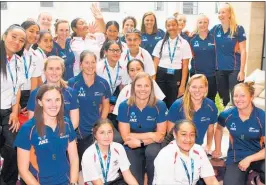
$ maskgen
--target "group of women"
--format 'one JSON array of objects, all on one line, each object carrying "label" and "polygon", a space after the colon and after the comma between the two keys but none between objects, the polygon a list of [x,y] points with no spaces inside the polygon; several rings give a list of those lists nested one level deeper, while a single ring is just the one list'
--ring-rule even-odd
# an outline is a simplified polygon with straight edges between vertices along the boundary
[{"label": "group of women", "polygon": [[[123,20],[123,36],[119,36],[119,24],[115,21],[110,21],[105,24],[100,11],[93,4],[92,11],[98,26],[88,25],[84,19],[76,18],[70,23],[65,20],[57,20],[55,24],[55,37],[50,33],[52,16],[45,12],[38,17],[39,24],[31,20],[27,20],[20,25],[11,25],[5,32],[1,41],[1,82],[2,86],[1,91],[1,155],[4,159],[1,175],[2,181],[9,185],[16,184],[19,175],[23,184],[39,184],[43,185],[66,184],[76,185],[81,179],[80,170],[84,182],[96,185],[151,184],[182,184],[194,185],[200,182],[209,185],[219,184],[207,156],[211,149],[213,137],[215,138],[215,150],[211,155],[218,159],[221,155],[221,140],[224,126],[228,128],[230,135],[230,143],[226,163],[225,185],[244,185],[250,170],[256,170],[260,175],[256,177],[255,183],[264,183],[264,166],[265,112],[253,106],[254,89],[250,83],[238,83],[244,80],[245,54],[245,33],[243,27],[236,24],[233,7],[228,2],[219,8],[219,18],[222,23],[208,31],[209,19],[201,14],[197,21],[197,30],[187,35],[183,31],[186,22],[185,15],[176,14],[165,21],[166,32],[158,28],[155,15],[151,12],[145,13],[142,20],[141,31],[136,29],[136,18],[129,16]],[[225,105],[229,102],[231,89],[232,93],[233,108],[226,110],[219,115],[214,100],[217,90]],[[29,120],[20,127],[21,117],[26,115]],[[206,132],[208,145],[202,146]],[[190,73],[188,66],[191,58]],[[70,26],[73,32],[70,37]]]}]

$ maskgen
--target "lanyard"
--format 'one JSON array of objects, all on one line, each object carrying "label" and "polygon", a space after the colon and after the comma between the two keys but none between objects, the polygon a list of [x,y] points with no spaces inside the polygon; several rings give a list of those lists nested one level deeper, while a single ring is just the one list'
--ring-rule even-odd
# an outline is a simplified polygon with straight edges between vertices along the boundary
[{"label": "lanyard", "polygon": [[174,58],[177,46],[178,40],[179,39],[177,36],[174,48],[173,53],[171,53],[170,43],[168,39],[168,45],[169,57],[172,64]]},{"label": "lanyard", "polygon": [[128,63],[130,61],[130,57],[129,48],[127,51],[127,57]]},{"label": "lanyard", "polygon": [[95,144],[97,151],[101,167],[102,172],[104,179],[104,185],[107,185],[107,177],[110,165],[111,151],[109,146],[109,148],[107,161],[106,170],[105,172],[104,168],[103,161],[102,159],[100,150],[98,145],[97,143]]},{"label": "lanyard", "polygon": [[23,56],[24,66],[26,79],[28,79],[29,75],[28,77],[29,70],[31,66],[32,60],[32,55],[30,55],[30,62],[28,68],[27,67],[25,55]]},{"label": "lanyard", "polygon": [[106,59],[105,61],[105,65],[109,80],[112,92],[113,93],[116,87],[116,83],[118,79],[119,71],[119,65],[120,67],[119,62],[118,60],[117,72],[114,84],[112,83],[112,79],[110,73],[107,63]]},{"label": "lanyard", "polygon": [[37,48],[40,52],[42,54],[43,58],[47,58],[45,54],[42,50],[43,49]]},{"label": "lanyard", "polygon": [[190,177],[187,166],[186,165],[182,158],[180,158],[181,160],[186,173],[187,177],[189,181],[189,185],[192,185],[193,184],[194,172],[194,161],[195,160],[191,159],[191,172],[192,170],[191,175],[191,180],[190,182]]},{"label": "lanyard", "polygon": [[10,64],[7,59],[6,63],[7,61],[7,64],[10,76],[12,81],[13,88],[13,92],[15,95],[15,91],[18,79],[17,70],[17,61],[15,57],[15,62],[16,76],[16,82],[14,86],[14,79],[10,66]]}]

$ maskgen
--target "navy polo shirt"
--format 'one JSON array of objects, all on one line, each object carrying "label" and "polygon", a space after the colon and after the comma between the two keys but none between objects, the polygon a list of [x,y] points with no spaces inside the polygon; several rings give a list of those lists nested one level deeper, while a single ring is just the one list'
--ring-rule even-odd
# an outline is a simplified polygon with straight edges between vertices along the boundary
[{"label": "navy polo shirt", "polygon": [[216,69],[219,70],[240,70],[240,62],[241,64],[239,49],[239,43],[246,40],[246,35],[243,27],[239,25],[237,26],[237,30],[231,39],[230,32],[230,28],[225,34],[223,31],[222,25],[220,24],[213,27],[210,32],[213,34],[216,47],[215,46],[217,58],[216,63]]},{"label": "navy polo shirt", "polygon": [[[210,124],[215,124],[217,121],[217,117],[218,111],[213,101],[207,98],[205,98],[202,103],[201,107],[198,111],[194,112],[193,121],[196,126],[197,130],[198,134],[197,132],[196,144],[202,145],[203,143],[204,137],[208,128]],[[172,105],[169,110],[168,115],[168,120],[174,123],[175,123],[180,120],[185,119],[185,116],[183,106],[183,98],[178,98]]]},{"label": "navy polo shirt", "polygon": [[158,99],[156,105],[152,107],[147,105],[142,111],[135,105],[131,106],[127,105],[127,100],[126,100],[120,104],[119,107],[117,120],[121,122],[127,123],[130,124],[130,129],[132,133],[138,133],[155,132],[157,127],[157,124],[166,121],[166,116],[168,111],[166,106],[164,102]]},{"label": "navy polo shirt", "polygon": [[95,75],[95,77],[94,84],[89,87],[86,84],[83,77],[82,72],[76,76],[72,78],[68,81],[68,85],[77,91],[80,105],[80,110],[79,108],[80,114],[79,133],[78,138],[83,138],[92,134],[92,129],[95,123],[100,117],[99,107],[102,102],[103,98],[105,99],[109,99],[111,95],[111,93],[109,85],[107,81],[103,78],[97,75]]},{"label": "navy polo shirt", "polygon": [[[79,103],[77,95],[77,92],[73,89],[69,87],[65,87],[67,88],[62,88],[62,90],[64,101],[64,116],[65,116],[70,119],[70,111],[79,108]],[[39,87],[37,88],[31,92],[27,105],[27,109],[34,112],[35,108],[35,101]]]},{"label": "navy polo shirt", "polygon": [[159,28],[157,32],[152,34],[142,33],[142,38],[141,47],[147,50],[152,57],[152,53],[154,48],[158,41],[162,40],[165,34],[166,33],[162,30],[160,29]]},{"label": "navy polo shirt", "polygon": [[197,34],[190,40],[190,44],[193,55],[193,57],[191,61],[191,71],[196,74],[203,74],[208,77],[215,76],[215,63],[216,59],[215,48],[214,39],[213,37],[209,32],[207,36],[204,40],[200,38],[201,37]]},{"label": "navy polo shirt", "polygon": [[45,185],[59,185],[57,184],[67,185],[69,182],[70,173],[70,169],[69,162],[67,157],[66,152],[68,148],[68,143],[76,139],[76,135],[73,126],[71,122],[68,118],[65,118],[65,133],[59,133],[59,126],[56,127],[54,132],[51,127],[45,125],[45,133],[43,137],[40,137],[37,131],[36,126],[36,122],[35,118],[33,118],[23,124],[18,133],[15,140],[14,145],[19,148],[30,151],[31,154],[30,159],[30,166],[29,170],[37,180],[39,179],[40,184]]},{"label": "navy polo shirt", "polygon": [[218,120],[218,124],[224,127],[226,126],[229,131],[230,135],[230,140],[226,163],[229,164],[240,161],[246,157],[254,154],[260,151],[262,147],[260,142],[263,136],[265,136],[265,112],[261,109],[254,106],[251,114],[249,118],[244,122],[240,119],[238,109],[234,107],[223,112],[219,115]]},{"label": "navy polo shirt", "polygon": [[71,49],[70,44],[71,40],[69,37],[66,41],[65,48],[63,49],[57,42],[53,41],[53,47],[52,51],[48,54],[49,56],[53,55],[61,57],[65,62],[65,71],[63,77],[64,80],[67,80],[73,77],[74,77],[73,67],[75,60],[75,56],[72,50]]},{"label": "navy polo shirt", "polygon": [[184,39],[189,43],[190,43],[190,39],[191,39],[188,35],[183,32],[181,32],[180,36]]}]

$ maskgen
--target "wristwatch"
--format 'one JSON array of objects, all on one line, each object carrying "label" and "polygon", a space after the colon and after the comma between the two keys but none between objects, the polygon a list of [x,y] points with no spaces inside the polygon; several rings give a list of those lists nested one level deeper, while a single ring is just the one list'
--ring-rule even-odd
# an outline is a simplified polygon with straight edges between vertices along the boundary
[{"label": "wristwatch", "polygon": [[145,147],[144,143],[141,139],[140,141],[141,147]]}]

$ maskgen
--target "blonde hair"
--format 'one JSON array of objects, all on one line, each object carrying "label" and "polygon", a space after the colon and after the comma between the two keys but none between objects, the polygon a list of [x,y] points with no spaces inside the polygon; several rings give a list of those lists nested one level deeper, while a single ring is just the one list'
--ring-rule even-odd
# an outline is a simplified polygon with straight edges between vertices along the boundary
[{"label": "blonde hair", "polygon": [[[248,92],[250,96],[250,97],[254,97],[255,91],[254,84],[256,83],[252,82],[241,82],[243,83],[239,83],[235,85],[232,91],[231,97],[234,97],[234,93],[236,88],[238,87],[242,87],[246,89]],[[233,100],[232,104],[233,102],[233,105],[235,105]]]},{"label": "blonde hair", "polygon": [[[44,62],[44,71],[48,70],[47,69],[48,64],[50,61],[54,61],[55,60],[60,61],[60,64],[63,72],[62,74],[65,72],[65,66],[64,61],[61,57],[57,56],[49,56]],[[62,79],[62,75],[61,77],[60,82],[60,86],[64,88],[68,87],[67,86],[67,82]]]},{"label": "blonde hair", "polygon": [[151,86],[151,91],[147,105],[151,106],[151,107],[155,106],[155,105],[157,101],[154,90],[153,82],[151,77],[147,73],[143,72],[139,72],[135,77],[132,83],[131,90],[131,97],[128,99],[127,104],[131,106],[135,105],[136,103],[136,96],[135,89],[136,81],[143,78],[148,78],[150,82]]},{"label": "blonde hair", "polygon": [[226,5],[230,15],[230,20],[229,24],[230,32],[230,37],[232,38],[237,31],[237,23],[235,13],[233,7],[230,3],[224,3],[221,7]]},{"label": "blonde hair", "polygon": [[194,31],[195,33],[199,33],[198,28],[198,23],[201,18],[207,18],[207,19],[209,23],[209,18],[204,14],[200,13],[202,14],[198,14],[200,15],[197,17],[196,27]]},{"label": "blonde hair", "polygon": [[[197,79],[201,79],[204,83],[207,88],[208,88],[208,81],[205,75],[201,74],[194,74],[189,80],[187,84],[187,86],[184,93],[183,100],[183,106],[185,117],[188,120],[193,120],[194,112],[194,107],[193,103],[191,99],[191,95],[189,91],[189,89],[193,81]],[[204,96],[204,98],[206,98],[208,93],[208,89],[206,93]]]}]

